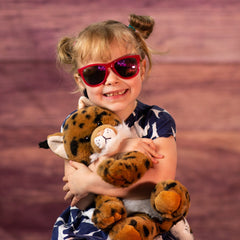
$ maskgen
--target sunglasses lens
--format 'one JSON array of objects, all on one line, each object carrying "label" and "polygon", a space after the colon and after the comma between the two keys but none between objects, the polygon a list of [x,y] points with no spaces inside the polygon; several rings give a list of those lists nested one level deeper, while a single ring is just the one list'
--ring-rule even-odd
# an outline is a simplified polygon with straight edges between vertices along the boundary
[{"label": "sunglasses lens", "polygon": [[114,64],[114,67],[116,71],[121,77],[128,78],[132,77],[138,73],[138,62],[136,58],[132,57],[130,58],[125,58],[118,61]]},{"label": "sunglasses lens", "polygon": [[91,66],[84,69],[82,73],[85,81],[90,85],[95,86],[93,85],[97,85],[104,81],[104,80],[106,73],[106,68],[103,66],[98,65],[94,66]]},{"label": "sunglasses lens", "polygon": [[138,55],[130,56],[119,58],[119,59],[109,63],[105,64],[94,64],[78,69],[79,73],[82,77],[86,84],[93,87],[102,84],[105,80],[107,76],[108,72],[107,68],[111,68],[118,76],[126,79],[131,78],[137,75],[139,70],[139,61],[140,59]]}]

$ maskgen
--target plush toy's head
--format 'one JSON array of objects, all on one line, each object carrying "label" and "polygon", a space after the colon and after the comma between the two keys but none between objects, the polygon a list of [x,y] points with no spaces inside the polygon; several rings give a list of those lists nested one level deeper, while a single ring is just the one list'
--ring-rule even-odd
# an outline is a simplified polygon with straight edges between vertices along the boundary
[{"label": "plush toy's head", "polygon": [[91,138],[91,146],[93,147],[94,151],[99,153],[103,149],[104,149],[109,142],[110,141],[117,136],[118,132],[117,132],[116,128],[111,125],[108,124],[104,124],[104,125],[97,127],[93,132]]},{"label": "plush toy's head", "polygon": [[56,133],[48,136],[48,144],[51,150],[63,158],[75,161],[89,165],[90,163],[90,155],[95,151],[91,145],[91,136],[94,130],[98,127],[105,124],[116,126],[120,124],[120,120],[118,116],[110,111],[96,106],[90,106],[82,108],[70,115],[64,124],[62,133]]}]

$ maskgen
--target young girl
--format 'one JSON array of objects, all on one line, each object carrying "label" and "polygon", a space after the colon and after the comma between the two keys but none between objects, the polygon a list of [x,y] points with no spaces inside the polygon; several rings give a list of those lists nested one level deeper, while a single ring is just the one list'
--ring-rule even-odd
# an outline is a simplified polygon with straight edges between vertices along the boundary
[{"label": "young girl", "polygon": [[[149,106],[137,100],[142,88],[148,61],[149,69],[151,68],[151,54],[144,40],[151,34],[155,22],[151,17],[130,15],[128,26],[116,21],[110,20],[90,25],[76,37],[62,39],[58,46],[58,59],[61,64],[70,66],[76,82],[82,94],[88,97],[92,104],[106,108],[114,112],[135,132],[138,137],[124,141],[120,147],[119,152],[136,150],[144,153],[151,157],[155,164],[138,182],[127,188],[117,188],[103,181],[95,172],[96,166],[93,164],[88,167],[82,164],[65,161],[65,175],[63,179],[66,183],[63,188],[66,193],[65,200],[71,200],[71,206],[57,219],[53,231],[52,239],[107,239],[107,234],[96,228],[91,221],[91,217],[94,207],[92,200],[92,194],[102,194],[130,199],[148,199],[154,185],[160,181],[175,178],[177,158],[175,135],[175,123],[172,117],[164,110],[156,106]],[[176,239],[170,232],[161,237],[167,239]]]}]

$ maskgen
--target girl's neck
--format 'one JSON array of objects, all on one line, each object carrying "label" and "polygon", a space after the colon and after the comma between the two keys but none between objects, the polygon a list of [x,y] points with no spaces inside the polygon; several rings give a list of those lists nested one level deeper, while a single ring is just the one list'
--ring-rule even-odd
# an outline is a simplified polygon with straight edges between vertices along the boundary
[{"label": "girl's neck", "polygon": [[122,121],[125,121],[132,113],[135,109],[137,105],[137,101],[135,101],[135,102],[132,106],[128,106],[126,109],[119,111],[115,112],[120,118]]}]

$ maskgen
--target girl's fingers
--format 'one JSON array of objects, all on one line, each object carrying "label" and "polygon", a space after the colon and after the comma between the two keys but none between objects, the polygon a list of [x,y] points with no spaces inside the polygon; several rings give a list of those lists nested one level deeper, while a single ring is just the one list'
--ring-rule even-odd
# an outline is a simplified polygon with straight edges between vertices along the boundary
[{"label": "girl's fingers", "polygon": [[83,197],[87,196],[87,194],[82,196],[76,195],[74,195],[73,200],[72,198],[71,205],[72,207],[76,205]]},{"label": "girl's fingers", "polygon": [[66,183],[63,187],[63,191],[67,191],[66,192],[70,190],[68,183],[67,185]]},{"label": "girl's fingers", "polygon": [[161,153],[160,155],[158,152],[157,153],[155,149],[153,149],[151,145],[145,144],[144,147],[144,152],[147,152],[149,156],[150,154],[151,158],[154,157],[155,158],[159,158],[160,159],[164,157]]},{"label": "girl's fingers", "polygon": [[66,201],[73,198],[75,196],[69,191],[68,191],[65,196],[64,199]]},{"label": "girl's fingers", "polygon": [[75,206],[79,201],[80,199],[78,197],[74,196],[72,200],[70,206],[71,204],[71,207]]},{"label": "girl's fingers", "polygon": [[154,164],[158,164],[160,159],[164,158],[164,155],[160,154],[157,152],[156,151],[155,147],[153,148],[152,146],[154,145],[155,146],[154,142],[152,145],[151,140],[149,141],[145,141],[143,145],[142,146],[142,151],[150,160],[151,158],[152,163]]},{"label": "girl's fingers", "polygon": [[156,146],[152,139],[144,138],[142,138],[144,143],[148,144],[153,150],[156,150]]},{"label": "girl's fingers", "polygon": [[61,179],[65,182],[69,181],[68,180],[67,176],[65,176]]},{"label": "girl's fingers", "polygon": [[160,162],[154,158],[152,158],[152,163],[154,164],[158,164]]},{"label": "girl's fingers", "polygon": [[154,158],[160,159],[164,158],[164,155],[163,155],[155,152],[151,154]]},{"label": "girl's fingers", "polygon": [[69,161],[69,164],[74,168],[77,170],[79,168],[78,164],[81,164],[73,161]]}]

